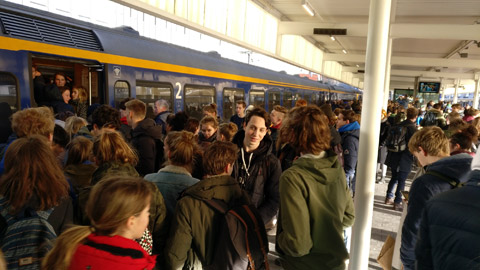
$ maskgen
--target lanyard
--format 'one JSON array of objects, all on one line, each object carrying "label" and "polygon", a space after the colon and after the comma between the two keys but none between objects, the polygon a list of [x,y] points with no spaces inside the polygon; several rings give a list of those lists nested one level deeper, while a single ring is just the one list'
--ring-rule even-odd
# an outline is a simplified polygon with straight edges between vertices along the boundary
[{"label": "lanyard", "polygon": [[241,151],[242,158],[243,164],[243,166],[245,170],[248,177],[250,177],[249,171],[250,165],[251,167],[251,162],[253,155],[253,153],[250,154],[248,166],[246,164],[244,156],[244,150],[242,146]]}]

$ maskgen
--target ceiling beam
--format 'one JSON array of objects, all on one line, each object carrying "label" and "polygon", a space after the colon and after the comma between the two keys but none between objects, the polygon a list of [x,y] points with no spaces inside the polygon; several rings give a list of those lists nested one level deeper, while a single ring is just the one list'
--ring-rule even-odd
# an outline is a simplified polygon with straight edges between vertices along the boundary
[{"label": "ceiling beam", "polygon": [[[475,40],[479,39],[480,33],[480,24],[470,25],[430,24],[392,24],[391,26],[390,37],[395,38],[437,39],[464,40]],[[278,29],[278,34],[305,35],[313,35],[313,28],[332,28],[347,29],[347,36],[356,37],[366,37],[368,33],[368,24],[346,24],[324,23],[296,22],[279,22]]]}]

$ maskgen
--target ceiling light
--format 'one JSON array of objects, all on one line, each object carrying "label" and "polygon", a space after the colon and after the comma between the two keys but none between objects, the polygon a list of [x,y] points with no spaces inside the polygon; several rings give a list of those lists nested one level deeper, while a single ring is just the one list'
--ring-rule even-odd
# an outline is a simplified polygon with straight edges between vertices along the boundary
[{"label": "ceiling light", "polygon": [[334,36],[330,36],[331,40],[334,41],[336,40]]},{"label": "ceiling light", "polygon": [[468,58],[468,53],[459,53],[461,59],[462,58]]},{"label": "ceiling light", "polygon": [[356,66],[358,69],[360,67],[357,63]]},{"label": "ceiling light", "polygon": [[341,51],[345,54],[347,54],[347,51],[344,49]]},{"label": "ceiling light", "polygon": [[314,16],[315,15],[313,10],[309,3],[308,4],[307,0],[303,0],[302,2],[302,6],[305,10],[310,16]]}]

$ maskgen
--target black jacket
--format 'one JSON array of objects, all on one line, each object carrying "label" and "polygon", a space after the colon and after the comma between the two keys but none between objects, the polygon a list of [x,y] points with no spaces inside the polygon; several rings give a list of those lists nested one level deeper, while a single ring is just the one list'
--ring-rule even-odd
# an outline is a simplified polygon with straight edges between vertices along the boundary
[{"label": "black jacket", "polygon": [[417,244],[415,249],[417,269],[480,269],[480,171],[476,170],[471,173],[470,179],[464,187],[443,193],[431,199],[426,205],[419,232]]},{"label": "black jacket", "polygon": [[420,225],[422,214],[425,208],[426,203],[434,196],[441,193],[452,189],[453,187],[449,182],[436,176],[430,174],[427,172],[432,171],[440,174],[459,183],[463,183],[467,181],[470,170],[472,156],[463,153],[441,159],[431,164],[426,167],[426,173],[414,180],[410,189],[408,204],[407,213],[402,229],[402,235],[400,253],[401,260],[405,270],[413,270],[415,262],[415,247],[417,240],[417,235]]},{"label": "black jacket", "polygon": [[[401,152],[394,152],[388,151],[385,163],[388,166],[393,170],[401,169],[398,171],[406,171],[410,172],[412,168],[413,160],[414,160],[413,156],[408,149]],[[406,141],[407,145],[413,134],[417,131],[416,124],[410,120],[406,119],[398,125],[407,127],[407,132],[405,136]]]},{"label": "black jacket", "polygon": [[[139,161],[136,167],[136,169],[141,176],[151,173],[154,173],[156,168],[159,168],[158,164],[162,163],[162,159],[163,155],[163,144],[161,148],[155,144],[161,143],[162,135],[162,126],[157,126],[154,120],[148,118],[139,122],[137,126],[132,130],[132,135],[131,144],[136,150],[139,157]],[[161,151],[161,153],[157,153],[157,151]]]},{"label": "black jacket", "polygon": [[[246,190],[250,197],[253,204],[259,211],[264,223],[268,223],[277,213],[279,205],[279,179],[282,172],[279,160],[272,153],[272,141],[269,135],[266,133],[258,148],[251,153],[244,152],[245,160],[247,163],[251,154],[253,154],[250,166],[247,174],[244,168],[241,152],[239,152],[239,156],[234,165],[234,169],[232,175],[236,180],[240,182],[241,187]],[[234,136],[233,141],[240,149],[243,148],[243,142],[245,135],[245,131],[241,130]]]}]

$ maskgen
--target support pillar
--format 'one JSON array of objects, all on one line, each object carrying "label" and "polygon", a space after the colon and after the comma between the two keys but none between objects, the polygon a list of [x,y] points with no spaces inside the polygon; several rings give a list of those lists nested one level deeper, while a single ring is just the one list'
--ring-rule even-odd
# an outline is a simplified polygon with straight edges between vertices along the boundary
[{"label": "support pillar", "polygon": [[370,244],[375,186],[375,178],[376,170],[380,128],[382,99],[385,86],[385,69],[387,62],[387,55],[389,35],[390,19],[392,0],[371,0],[370,5],[367,43],[364,94],[361,119],[360,138],[358,161],[357,167],[355,199],[355,222],[353,229],[350,261],[349,268],[354,270],[361,269],[368,269],[369,260]]},{"label": "support pillar", "polygon": [[390,82],[391,66],[391,62],[392,46],[393,42],[392,38],[389,38],[388,42],[387,53],[387,59],[385,77],[385,86],[384,91],[383,104],[382,108],[386,111],[387,111],[388,102],[390,90]]},{"label": "support pillar", "polygon": [[453,100],[452,104],[456,104],[458,101],[458,93],[459,79],[456,79],[455,82],[455,88],[454,93]]},{"label": "support pillar", "polygon": [[478,109],[479,101],[479,94],[480,84],[480,80],[477,78],[476,77],[475,84],[475,88],[473,102],[473,108]]},{"label": "support pillar", "polygon": [[445,92],[446,88],[443,85],[443,78],[440,78],[440,83],[441,87],[440,92],[441,97],[440,95],[440,101],[444,101],[445,99]]}]

